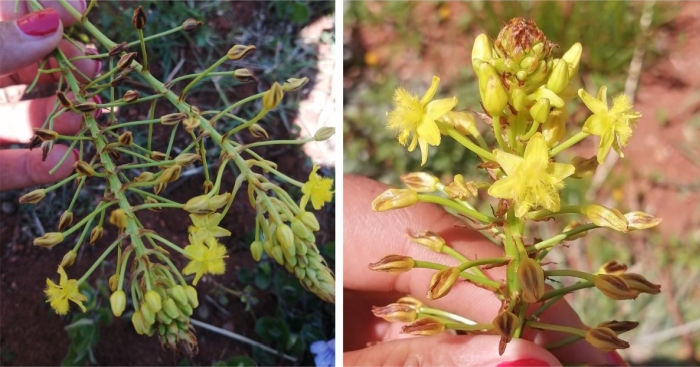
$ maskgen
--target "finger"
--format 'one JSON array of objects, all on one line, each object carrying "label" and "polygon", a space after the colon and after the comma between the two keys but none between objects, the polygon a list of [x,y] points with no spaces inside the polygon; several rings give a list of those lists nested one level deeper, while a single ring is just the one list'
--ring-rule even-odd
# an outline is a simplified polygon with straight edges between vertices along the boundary
[{"label": "finger", "polygon": [[[28,143],[34,134],[32,129],[42,127],[47,118],[53,111],[54,106],[56,102],[56,96],[52,97],[30,100],[8,104],[0,105],[0,116],[6,117],[5,121],[0,124],[0,144],[15,143]],[[82,115],[71,111],[66,111],[58,116],[54,121],[54,130],[60,134],[66,135],[70,135],[74,134],[80,130],[82,123]],[[96,96],[91,99],[99,104],[101,102],[100,97]],[[99,109],[92,113],[97,118],[102,113]],[[68,92],[67,97],[73,100],[73,94]]]},{"label": "finger", "polygon": [[550,353],[529,341],[522,339],[514,339],[508,345],[503,355],[499,356],[498,351],[500,337],[493,335],[465,336],[448,335],[443,335],[432,337],[403,339],[383,342],[371,347],[360,350],[344,353],[344,366],[406,366],[411,365],[434,366],[492,366],[503,367],[526,366],[561,366],[558,360]]},{"label": "finger", "polygon": [[60,160],[68,148],[67,146],[56,144],[47,157],[46,161],[42,161],[42,149],[36,149],[31,150],[25,149],[14,149],[0,150],[0,191],[27,187],[35,185],[55,182],[68,176],[73,173],[73,165],[77,160],[78,156],[76,151],[68,155],[67,159],[52,176],[49,172]]},{"label": "finger", "polygon": [[[31,63],[24,64],[22,68],[11,74],[0,78],[0,88],[11,85],[22,84],[30,84],[34,81],[38,69],[38,65],[35,61]],[[91,55],[97,54],[97,50],[93,48],[89,48],[76,41],[77,47],[66,40],[62,40],[58,46],[68,59],[78,56]],[[99,73],[102,66],[102,61],[95,59],[79,59],[71,62],[77,69],[88,77],[93,77]],[[40,83],[56,82],[61,74],[57,73],[42,74],[37,81]],[[54,58],[50,58],[44,69],[53,69],[58,68],[58,64]],[[74,73],[80,82],[85,82],[85,80],[80,74]],[[0,45],[0,48],[5,46]]]},{"label": "finger", "polygon": [[[27,1],[20,1],[18,5],[17,12],[15,12],[15,1],[0,1],[0,21],[12,20],[20,18],[32,12]],[[59,1],[39,1],[44,8],[51,8],[56,10],[64,26],[68,27],[77,22],[77,19],[72,15],[61,5]],[[82,13],[86,8],[86,0],[68,0],[68,2],[73,8]]]}]

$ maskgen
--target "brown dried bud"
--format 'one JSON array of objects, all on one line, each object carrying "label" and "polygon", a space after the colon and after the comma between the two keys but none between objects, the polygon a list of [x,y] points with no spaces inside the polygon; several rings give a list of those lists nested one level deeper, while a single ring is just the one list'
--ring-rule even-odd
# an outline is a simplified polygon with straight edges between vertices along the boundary
[{"label": "brown dried bud", "polygon": [[132,52],[126,54],[121,57],[117,64],[117,69],[119,70],[123,70],[128,67],[132,65],[131,64],[134,60],[136,58],[137,54],[136,52]]},{"label": "brown dried bud", "polygon": [[418,201],[418,195],[415,191],[407,189],[388,189],[378,196],[372,202],[372,207],[373,211],[378,212],[407,207],[416,204]]},{"label": "brown dried bud", "polygon": [[184,113],[171,113],[173,114],[169,114],[161,116],[160,119],[161,124],[166,125],[174,125],[178,123],[183,121],[188,116]]},{"label": "brown dried bud", "polygon": [[474,182],[465,182],[464,177],[460,174],[456,174],[452,182],[445,187],[445,192],[450,198],[455,199],[464,200],[470,197],[475,196],[479,193],[476,187]]},{"label": "brown dried bud", "polygon": [[618,335],[625,332],[632,330],[638,326],[640,322],[626,321],[621,321],[613,320],[611,321],[603,322],[597,325],[598,328],[608,328],[614,331]]},{"label": "brown dried bud", "polygon": [[283,84],[282,88],[284,92],[288,92],[295,91],[299,89],[308,83],[309,79],[308,77],[304,77],[302,78],[290,78]]},{"label": "brown dried bud", "polygon": [[58,133],[52,130],[46,129],[36,128],[34,129],[33,129],[36,136],[43,141],[52,141],[58,138]]},{"label": "brown dried bud", "polygon": [[71,225],[73,221],[73,213],[69,211],[65,211],[60,217],[58,225],[58,229],[59,231],[63,231],[63,229]]},{"label": "brown dried bud", "polygon": [[92,166],[87,162],[81,160],[76,162],[75,162],[73,166],[76,172],[81,175],[84,176],[89,177],[94,176],[96,172]]},{"label": "brown dried bud", "polygon": [[203,184],[204,193],[207,194],[213,189],[213,182],[210,180],[206,180]]},{"label": "brown dried bud", "polygon": [[128,49],[127,42],[123,42],[113,47],[107,52],[110,57],[114,57],[118,55]]},{"label": "brown dried bud", "polygon": [[626,264],[620,263],[614,260],[611,260],[602,265],[599,269],[598,273],[601,274],[620,275],[626,272],[627,268],[628,268]]},{"label": "brown dried bud", "polygon": [[28,148],[31,150],[41,145],[42,141],[37,135],[33,135],[31,139],[30,140]]},{"label": "brown dried bud", "polygon": [[132,19],[132,23],[136,29],[141,30],[144,28],[147,20],[146,14],[145,13],[141,6],[140,6],[134,11]]},{"label": "brown dried bud", "polygon": [[656,226],[662,222],[662,218],[655,217],[647,213],[639,211],[636,211],[628,213],[624,215],[628,222],[628,226],[629,230],[638,230],[651,228]]},{"label": "brown dried bud", "polygon": [[184,166],[194,163],[196,161],[201,161],[201,159],[200,155],[192,153],[182,153],[175,158],[175,162],[177,165]]},{"label": "brown dried bud", "polygon": [[184,31],[188,32],[192,32],[198,29],[203,23],[202,21],[198,21],[194,19],[190,18],[183,22],[182,27]]},{"label": "brown dried bud", "polygon": [[117,75],[111,82],[110,80],[110,85],[111,87],[115,87],[120,85],[124,83],[128,78],[125,73]]},{"label": "brown dried bud", "polygon": [[493,319],[492,324],[496,332],[501,336],[501,340],[499,344],[499,355],[503,354],[505,350],[506,344],[511,341],[515,331],[517,328],[519,323],[519,319],[516,315],[509,311],[505,310],[501,312]]},{"label": "brown dried bud", "polygon": [[[151,197],[147,197],[144,201],[145,204],[154,204],[159,203],[159,201]],[[155,212],[161,212],[163,208],[159,207],[150,207],[149,210]]]},{"label": "brown dried bud", "polygon": [[399,298],[396,303],[402,304],[406,304],[412,306],[417,309],[418,309],[423,306],[423,302],[411,296],[405,296],[400,298]]},{"label": "brown dried bud", "polygon": [[249,127],[249,131],[251,135],[257,138],[263,138],[268,141],[269,137],[267,131],[258,124],[254,124]]},{"label": "brown dried bud", "polygon": [[612,208],[608,208],[600,205],[592,204],[584,208],[583,213],[585,215],[596,225],[613,229],[622,232],[628,232],[628,223],[626,218],[619,210]]},{"label": "brown dried bud", "polygon": [[544,295],[545,289],[545,279],[544,272],[539,262],[531,258],[527,257],[522,259],[517,270],[517,279],[521,288],[521,299],[528,303],[536,303]]},{"label": "brown dried bud", "polygon": [[60,232],[50,232],[40,237],[34,238],[33,245],[47,248],[51,248],[64,240],[64,235]]},{"label": "brown dried bud", "polygon": [[135,101],[139,98],[139,94],[138,91],[132,90],[128,90],[130,91],[125,92],[122,98],[123,101],[126,102],[131,102]]},{"label": "brown dried bud", "polygon": [[609,352],[618,349],[625,349],[630,347],[629,343],[623,340],[618,338],[616,333],[612,329],[605,327],[595,327],[597,328],[592,328],[587,331],[585,338],[587,342],[596,348],[605,352]]},{"label": "brown dried bud", "polygon": [[150,181],[154,178],[155,174],[151,172],[145,171],[138,176],[134,178],[134,181],[137,182],[145,182]]},{"label": "brown dried bud", "polygon": [[160,176],[159,175],[158,182],[161,183],[169,183],[177,180],[178,179],[181,172],[181,166],[177,165],[173,165],[173,166],[166,168]]},{"label": "brown dried bud", "polygon": [[38,189],[30,192],[24,195],[19,198],[19,203],[22,204],[35,204],[41,201],[46,195],[46,191],[43,189]]},{"label": "brown dried bud", "polygon": [[238,69],[234,70],[233,77],[237,80],[238,80],[242,82],[248,82],[252,80],[257,80],[257,79],[249,70],[245,68],[240,68],[242,69]]},{"label": "brown dried bud", "polygon": [[410,257],[401,255],[388,255],[383,258],[377,262],[369,264],[369,268],[370,270],[394,273],[398,273],[408,271],[412,269],[415,265],[414,259]]},{"label": "brown dried bud", "polygon": [[431,279],[427,293],[426,298],[434,300],[446,296],[459,278],[461,271],[456,267],[450,267],[435,273]]},{"label": "brown dried bud", "polygon": [[372,309],[373,314],[377,317],[380,317],[387,321],[392,322],[402,322],[406,323],[415,321],[418,313],[416,308],[411,305],[403,303],[393,303],[386,306],[380,307],[373,306]]},{"label": "brown dried bud", "polygon": [[266,91],[262,98],[263,109],[269,111],[277,107],[283,98],[283,90],[281,86],[275,81],[268,91]]},{"label": "brown dried bud", "polygon": [[89,242],[92,245],[101,238],[102,238],[104,230],[102,226],[95,226],[91,231]]},{"label": "brown dried bud", "polygon": [[82,113],[89,113],[94,112],[98,108],[96,103],[94,102],[83,102],[74,105],[74,108],[78,111]]},{"label": "brown dried bud", "polygon": [[620,275],[631,289],[635,290],[641,293],[656,294],[660,293],[661,285],[655,284],[650,282],[643,276],[639,274],[633,273],[625,273]]},{"label": "brown dried bud", "polygon": [[630,288],[626,282],[621,276],[604,274],[597,274],[594,279],[594,286],[611,299],[620,300],[636,299],[639,293],[638,291]]},{"label": "brown dried bud", "polygon": [[200,119],[197,117],[190,117],[183,120],[183,126],[185,130],[189,133],[193,132],[195,128],[199,127],[201,123]]},{"label": "brown dried bud", "polygon": [[50,141],[44,141],[41,143],[42,155],[42,161],[46,161],[46,160],[54,145],[54,141],[52,140]]},{"label": "brown dried bud", "polygon": [[582,178],[591,176],[597,168],[599,164],[596,156],[586,159],[582,157],[577,156],[572,159],[571,164],[575,167],[575,171],[571,178]]},{"label": "brown dried bud", "polygon": [[256,46],[252,45],[245,46],[243,45],[235,45],[228,51],[227,55],[230,60],[238,60],[244,57],[250,52],[254,50],[256,50]]},{"label": "brown dried bud", "polygon": [[112,211],[110,215],[109,222],[114,225],[121,230],[126,229],[126,228],[128,224],[128,219],[126,214],[123,209],[116,209]]},{"label": "brown dried bud", "polygon": [[437,185],[441,182],[438,178],[431,174],[424,172],[414,172],[412,173],[404,174],[400,176],[400,180],[404,183],[405,186],[414,191],[419,192],[433,192],[437,190]]},{"label": "brown dried bud", "polygon": [[169,157],[165,155],[166,154],[158,151],[153,151],[150,156],[151,156],[152,159],[156,161],[163,161],[169,159]]},{"label": "brown dried bud", "polygon": [[72,103],[66,96],[62,91],[57,91],[56,94],[58,100],[63,108],[69,109],[71,108],[73,104]]},{"label": "brown dried bud", "polygon": [[77,256],[76,252],[72,250],[65,254],[59,266],[65,268],[72,266]]},{"label": "brown dried bud", "polygon": [[129,131],[127,131],[125,132],[119,136],[118,141],[121,145],[129,146],[130,145],[133,143],[133,136],[131,132]]},{"label": "brown dried bud", "polygon": [[153,190],[156,195],[160,194],[167,186],[167,184],[163,183],[159,183],[155,185],[154,184]]},{"label": "brown dried bud", "polygon": [[443,249],[446,244],[445,240],[440,236],[435,233],[427,231],[427,232],[420,233],[414,236],[408,234],[409,239],[413,242],[420,244],[428,248],[433,251],[440,253]]},{"label": "brown dried bud", "polygon": [[415,321],[413,323],[406,325],[402,328],[401,333],[422,336],[427,336],[436,335],[442,333],[445,329],[445,325],[435,319],[431,317],[426,317]]}]

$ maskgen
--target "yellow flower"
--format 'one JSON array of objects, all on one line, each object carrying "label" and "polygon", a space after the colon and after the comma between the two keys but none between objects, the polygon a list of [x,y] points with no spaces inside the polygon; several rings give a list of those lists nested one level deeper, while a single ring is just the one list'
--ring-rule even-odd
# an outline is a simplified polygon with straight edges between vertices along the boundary
[{"label": "yellow flower", "polygon": [[188,231],[192,238],[192,243],[202,243],[206,241],[215,241],[216,237],[230,236],[231,232],[223,228],[218,226],[223,217],[221,213],[213,213],[211,214],[202,215],[196,214],[190,214],[190,217],[193,223],[193,226],[188,227]]},{"label": "yellow flower", "polygon": [[47,286],[44,292],[48,299],[47,301],[57,314],[62,315],[68,314],[69,306],[69,301],[76,303],[85,313],[86,309],[82,302],[87,301],[87,297],[79,292],[77,280],[73,279],[68,279],[67,275],[63,267],[58,266],[58,271],[60,278],[58,286],[51,280],[47,278],[46,282]]},{"label": "yellow flower", "polygon": [[571,164],[553,163],[549,161],[547,145],[541,133],[537,133],[529,142],[522,157],[498,150],[494,152],[497,161],[507,176],[497,181],[489,188],[488,193],[493,197],[513,200],[516,217],[522,217],[533,208],[542,207],[556,213],[560,208],[560,200],[558,191],[564,187],[563,180],[574,173],[575,169]]},{"label": "yellow flower", "polygon": [[213,239],[208,246],[202,243],[197,243],[186,246],[184,250],[191,261],[183,270],[184,275],[196,274],[192,285],[196,285],[200,278],[206,273],[215,275],[219,275],[225,273],[225,264],[223,259],[227,257],[226,252],[226,248]]},{"label": "yellow flower", "polygon": [[599,91],[596,99],[583,89],[579,89],[578,94],[585,104],[594,114],[588,118],[584,124],[582,131],[591,134],[600,136],[601,139],[597,154],[597,159],[599,163],[603,163],[611,147],[622,157],[625,157],[621,150],[627,143],[632,134],[632,130],[636,122],[642,115],[641,113],[632,109],[632,104],[624,94],[618,96],[614,98],[612,108],[608,109],[607,98],[607,89],[604,85]]},{"label": "yellow flower", "polygon": [[331,188],[333,184],[333,179],[323,177],[316,174],[316,171],[320,168],[316,165],[314,165],[312,171],[309,176],[309,180],[302,187],[303,196],[301,202],[301,207],[304,208],[310,199],[315,210],[319,210],[326,202],[330,202],[333,197],[333,192]]},{"label": "yellow flower", "polygon": [[430,88],[420,100],[401,87],[395,91],[394,98],[395,110],[388,113],[388,128],[397,132],[399,143],[405,146],[411,138],[408,148],[411,152],[420,144],[422,159],[421,166],[427,161],[428,151],[428,145],[438,146],[441,140],[440,133],[436,120],[455,107],[458,99],[455,97],[431,101],[436,93],[440,79],[434,75]]}]

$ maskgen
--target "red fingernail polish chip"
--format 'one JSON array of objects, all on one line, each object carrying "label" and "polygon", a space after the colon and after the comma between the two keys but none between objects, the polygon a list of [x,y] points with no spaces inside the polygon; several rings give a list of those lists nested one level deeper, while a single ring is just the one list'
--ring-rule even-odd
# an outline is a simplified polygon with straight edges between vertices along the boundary
[{"label": "red fingernail polish chip", "polygon": [[549,367],[548,363],[542,360],[535,358],[525,358],[523,359],[518,359],[518,360],[499,363],[496,367],[534,367],[545,366]]},{"label": "red fingernail polish chip", "polygon": [[17,24],[19,28],[23,33],[33,36],[42,36],[56,32],[60,23],[58,14],[55,9],[49,8],[25,15],[17,20]]}]

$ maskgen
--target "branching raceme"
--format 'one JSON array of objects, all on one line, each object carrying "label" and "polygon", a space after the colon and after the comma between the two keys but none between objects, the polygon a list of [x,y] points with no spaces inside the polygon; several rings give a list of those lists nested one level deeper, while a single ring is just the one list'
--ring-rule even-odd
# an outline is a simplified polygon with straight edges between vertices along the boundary
[{"label": "branching raceme", "polygon": [[[419,145],[423,163],[427,161],[429,145],[440,146],[441,135],[449,136],[482,159],[479,167],[487,172],[492,182],[467,182],[462,175],[456,175],[448,185],[431,174],[423,172],[410,173],[400,177],[407,189],[390,189],[379,195],[372,203],[373,210],[379,212],[407,207],[420,202],[436,203],[445,207],[504,248],[504,256],[499,258],[472,259],[449,246],[439,234],[428,231],[409,235],[410,240],[457,261],[457,266],[423,261],[399,254],[389,255],[370,265],[372,270],[398,273],[420,268],[437,270],[428,285],[426,299],[433,300],[446,296],[458,280],[462,279],[494,293],[503,303],[495,318],[489,324],[477,324],[456,314],[428,307],[414,297],[405,297],[390,305],[374,308],[375,315],[390,321],[404,322],[403,332],[418,335],[434,335],[449,330],[471,333],[491,333],[500,335],[499,353],[503,354],[508,342],[521,336],[525,328],[565,332],[573,335],[549,347],[556,348],[583,338],[595,347],[606,351],[630,347],[618,335],[637,326],[637,322],[619,321],[604,322],[594,327],[582,329],[540,322],[538,316],[563,296],[580,289],[595,287],[607,297],[617,300],[635,299],[641,293],[659,294],[660,286],[650,282],[641,275],[626,272],[627,266],[614,261],[603,264],[597,272],[591,273],[570,269],[544,270],[542,264],[549,251],[558,244],[584,236],[590,231],[604,227],[625,233],[655,227],[662,219],[637,211],[623,214],[616,209],[595,204],[581,205],[562,205],[559,194],[567,179],[579,179],[592,174],[613,148],[620,156],[640,115],[625,95],[616,96],[609,107],[605,86],[601,87],[596,98],[584,90],[573,91],[570,82],[577,74],[583,46],[575,44],[560,58],[552,57],[556,45],[549,41],[532,21],[514,18],[503,28],[493,44],[484,33],[476,38],[472,53],[472,64],[477,76],[483,112],[455,111],[457,97],[434,99],[440,80],[435,76],[429,89],[421,99],[402,88],[396,90],[394,96],[395,109],[388,114],[388,127],[397,132],[399,142],[412,151]],[[541,221],[553,220],[563,213],[581,214],[581,221],[561,225],[561,233],[547,239],[529,239],[525,230]],[[575,157],[570,163],[557,163],[558,154],[590,135],[601,137],[597,155],[590,158]],[[565,139],[568,116],[564,105],[577,95],[592,113],[573,137]],[[498,200],[497,208],[491,213],[480,213],[468,202],[481,191]],[[477,117],[492,128],[496,147],[489,147],[477,128]],[[547,290],[545,282],[554,277],[574,277],[577,281],[573,285]],[[483,270],[505,266],[505,279],[494,279]]]},{"label": "branching raceme", "polygon": [[[275,82],[269,90],[238,101],[222,111],[203,111],[187,102],[187,92],[209,75],[228,75],[244,82],[256,79],[246,68],[227,72],[215,72],[225,61],[242,59],[257,48],[253,45],[234,45],[225,56],[203,72],[179,78],[165,85],[148,71],[147,41],[178,31],[193,32],[203,23],[189,18],[179,28],[146,38],[143,33],[147,18],[140,6],[131,18],[139,40],[130,44],[113,42],[87,20],[87,14],[94,6],[93,0],[84,14],[79,13],[64,0],[60,2],[107,51],[89,58],[108,59],[109,69],[91,80],[80,74],[73,64],[76,59],[69,59],[58,49],[51,55],[57,60],[60,77],[56,106],[41,129],[36,129],[31,146],[41,146],[45,158],[55,141],[65,141],[80,152],[80,159],[75,165],[75,174],[50,187],[33,191],[21,197],[19,202],[37,204],[50,192],[74,180],[77,186],[72,203],[61,216],[57,231],[35,239],[34,245],[50,248],[60,244],[73,233],[81,233],[73,248],[67,252],[58,268],[60,279],[58,285],[48,278],[45,292],[51,305],[58,314],[67,314],[70,301],[85,309],[82,303],[86,298],[78,289],[108,256],[116,256],[116,273],[109,279],[111,308],[117,318],[126,310],[128,293],[134,310],[131,323],[139,334],[157,335],[164,346],[190,354],[197,353],[197,344],[189,318],[198,303],[197,291],[193,286],[206,274],[223,274],[225,269],[226,248],[217,240],[232,233],[219,225],[231,206],[238,190],[246,185],[249,202],[256,211],[255,241],[249,246],[253,258],[259,262],[264,252],[297,277],[303,286],[327,302],[334,302],[334,277],[316,246],[314,232],[321,230],[316,217],[307,207],[309,202],[315,211],[332,200],[332,179],[319,176],[315,165],[307,183],[298,182],[280,172],[276,164],[256,154],[250,148],[265,145],[302,143],[329,139],[334,133],[334,128],[322,127],[313,138],[300,141],[269,141],[266,130],[257,123],[279,104],[285,93],[300,89],[309,79],[290,79],[282,85]],[[141,210],[161,211],[164,207],[190,212],[189,243],[184,247],[143,226],[136,213]],[[92,245],[103,236],[105,216],[118,229],[119,235],[80,279],[69,279],[65,269],[72,265],[85,239]],[[200,161],[205,177],[203,194],[180,203],[161,196],[167,185],[178,180],[182,169]],[[73,207],[81,189],[88,179],[105,181],[104,196],[97,206],[82,219],[74,223]],[[82,114],[82,128],[76,136],[59,135],[52,127],[57,116],[70,111]],[[114,109],[139,103],[150,103],[150,114],[145,120],[119,121]],[[144,97],[134,89],[117,98],[114,88],[128,78],[139,78],[153,89],[153,94]],[[262,100],[262,108],[254,118],[247,120],[229,113],[236,108],[257,100]],[[170,139],[164,152],[152,150],[155,129],[170,129]],[[207,141],[217,145],[221,151],[217,169],[207,161],[205,151]],[[173,155],[176,133],[181,127],[191,138],[177,155]],[[231,138],[245,128],[262,141],[249,144],[239,143]],[[276,181],[281,181],[300,188],[304,195],[298,204]],[[155,117],[155,104],[160,101],[171,104],[174,112]],[[222,177],[230,170],[237,176],[231,192],[223,188]],[[91,114],[98,109],[109,109],[107,125],[100,124]],[[223,119],[233,119],[238,125],[227,131],[219,131],[216,122]],[[175,252],[190,261],[184,269],[178,269],[170,259]],[[112,99],[105,103],[95,103],[90,97],[108,91]],[[169,89],[173,83],[189,81],[178,96]],[[147,146],[138,145],[133,137],[138,134],[147,135]],[[36,0],[29,2],[35,10],[41,9],[41,5]],[[140,45],[140,52],[128,52],[128,47]],[[95,156],[88,157],[90,143],[94,145]],[[192,285],[188,284],[184,276],[193,275]],[[209,176],[211,168],[216,169],[216,177]],[[61,166],[67,157],[67,153],[55,167]],[[72,100],[67,97],[69,91],[76,97]],[[143,64],[135,61],[140,54]]]}]

